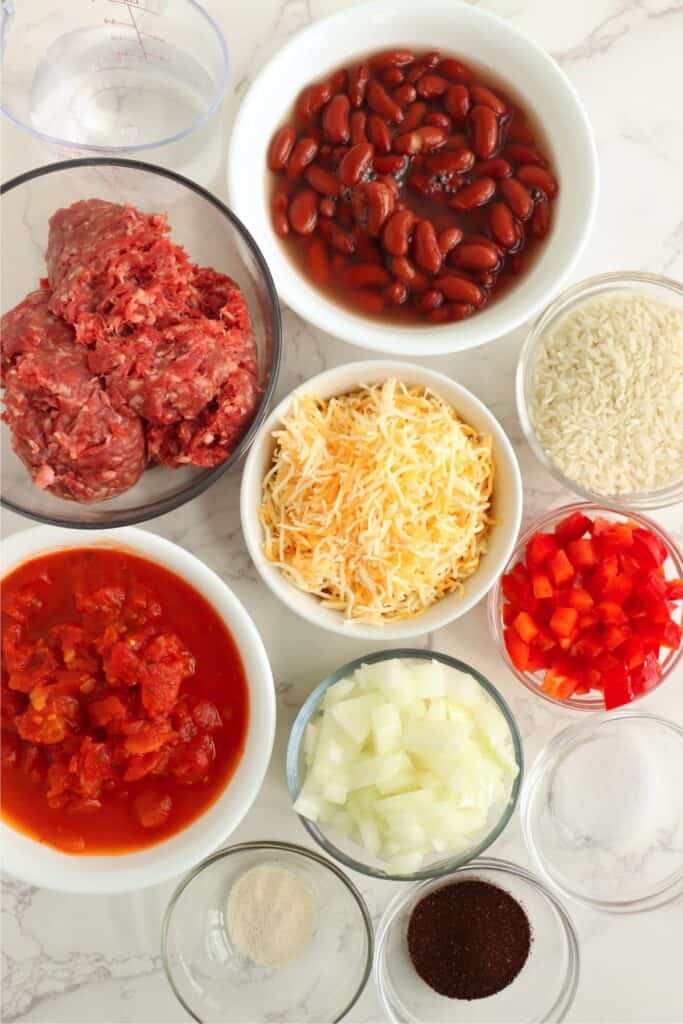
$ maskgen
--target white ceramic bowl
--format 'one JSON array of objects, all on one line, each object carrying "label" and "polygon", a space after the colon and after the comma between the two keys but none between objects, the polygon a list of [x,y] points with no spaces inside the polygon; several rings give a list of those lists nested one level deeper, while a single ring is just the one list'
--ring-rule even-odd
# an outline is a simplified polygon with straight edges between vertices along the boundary
[{"label": "white ceramic bowl", "polygon": [[249,724],[244,752],[236,770],[222,794],[206,812],[180,832],[157,845],[134,853],[111,856],[69,855],[33,840],[0,821],[3,870],[31,884],[56,890],[99,894],[129,891],[162,882],[187,870],[218,847],[239,824],[259,792],[270,758],[274,736],[276,712],[273,679],[265,649],[256,629],[245,609],[227,585],[195,556],[162,537],[134,527],[101,531],[95,536],[85,539],[81,531],[41,526],[11,536],[0,546],[3,576],[24,561],[53,550],[71,547],[122,546],[175,572],[201,593],[223,619],[238,647],[247,679],[249,698]]},{"label": "white ceramic bowl", "polygon": [[[597,204],[598,180],[597,154],[587,115],[572,84],[552,58],[534,42],[509,23],[478,7],[447,0],[375,0],[368,4],[350,6],[295,35],[260,72],[243,101],[232,131],[227,168],[228,188],[232,207],[253,233],[271,269],[281,299],[312,324],[347,341],[372,350],[403,356],[437,355],[468,349],[504,335],[533,316],[560,288],[576,264],[590,232]],[[384,323],[359,316],[330,301],[299,272],[271,227],[265,154],[274,130],[283,122],[302,88],[335,68],[372,51],[395,45],[452,52],[484,69],[490,69],[512,87],[540,123],[560,181],[560,194],[554,205],[554,226],[535,265],[504,297],[466,321],[452,325],[408,326]]]},{"label": "white ceramic bowl", "polygon": [[[243,534],[251,557],[262,579],[290,609],[312,624],[351,637],[376,640],[406,640],[440,628],[463,615],[483,597],[494,583],[510,555],[519,531],[523,501],[521,477],[515,453],[505,433],[491,412],[469,391],[445,375],[410,363],[384,360],[352,363],[323,372],[297,387],[274,409],[258,431],[244,467],[241,490],[241,518]],[[325,607],[314,596],[304,593],[286,580],[280,571],[265,556],[262,550],[262,532],[257,512],[261,500],[263,479],[271,463],[274,446],[273,433],[290,407],[295,395],[313,393],[324,399],[351,391],[363,384],[380,383],[392,377],[410,384],[430,387],[453,406],[462,418],[477,430],[492,434],[495,474],[492,513],[498,524],[491,529],[488,549],[475,573],[464,585],[464,593],[447,595],[418,616],[395,623],[378,626],[347,621],[340,613]]]}]

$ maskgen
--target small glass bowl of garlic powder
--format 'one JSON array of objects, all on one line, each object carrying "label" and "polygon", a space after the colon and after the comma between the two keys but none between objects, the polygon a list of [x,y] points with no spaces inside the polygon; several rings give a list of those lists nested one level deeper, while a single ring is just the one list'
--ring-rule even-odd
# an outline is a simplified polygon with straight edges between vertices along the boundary
[{"label": "small glass bowl of garlic powder", "polygon": [[640,272],[619,272],[592,277],[566,290],[544,310],[532,327],[520,354],[516,383],[518,415],[528,444],[547,470],[564,485],[585,498],[618,509],[650,510],[674,505],[683,498],[683,285],[675,280]]},{"label": "small glass bowl of garlic powder", "polygon": [[367,983],[373,956],[373,930],[367,907],[358,890],[336,865],[314,852],[295,845],[264,841],[231,846],[202,861],[180,884],[169,902],[162,927],[162,958],[168,981],[184,1009],[199,1021],[241,1022],[246,1021],[312,1022],[341,1020],[356,1002]]}]

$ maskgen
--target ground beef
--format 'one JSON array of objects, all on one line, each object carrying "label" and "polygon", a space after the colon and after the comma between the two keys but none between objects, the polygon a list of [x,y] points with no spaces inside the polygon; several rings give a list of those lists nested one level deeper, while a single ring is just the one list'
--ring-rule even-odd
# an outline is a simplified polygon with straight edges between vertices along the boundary
[{"label": "ground beef", "polygon": [[119,334],[127,328],[142,325],[161,325],[175,322],[183,316],[192,297],[191,266],[184,250],[171,242],[166,217],[158,214],[148,215],[132,207],[91,199],[76,203],[55,213],[50,220],[46,260],[50,285],[53,293],[50,310],[75,326],[77,341],[87,345],[106,334]]},{"label": "ground beef", "polygon": [[258,395],[256,380],[253,374],[244,369],[236,369],[217,396],[196,419],[181,421],[168,427],[147,426],[148,455],[151,461],[155,461],[167,466],[176,467],[190,463],[198,466],[211,467],[225,460],[241,438],[251,420]]},{"label": "ground beef", "polygon": [[14,450],[26,464],[37,485],[63,497],[89,502],[103,500],[130,488],[140,476],[147,460],[170,466],[215,466],[229,456],[250,422],[259,397],[256,344],[246,302],[236,282],[220,272],[192,265],[182,248],[171,243],[165,216],[145,214],[133,208],[90,198],[54,214],[50,221],[47,256],[48,281],[2,318],[2,365],[5,411],[3,417],[11,429]]},{"label": "ground beef", "polygon": [[92,372],[104,376],[108,394],[117,409],[142,416],[152,424],[163,425],[198,416],[236,367],[225,328],[221,323],[203,318],[185,321],[160,331],[152,327],[146,327],[124,338],[112,337],[99,341],[88,357]]}]

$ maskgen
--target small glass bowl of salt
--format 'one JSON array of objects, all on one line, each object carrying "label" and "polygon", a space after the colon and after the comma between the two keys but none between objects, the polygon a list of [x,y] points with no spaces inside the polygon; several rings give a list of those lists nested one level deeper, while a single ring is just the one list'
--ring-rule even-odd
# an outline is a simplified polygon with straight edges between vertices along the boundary
[{"label": "small glass bowl of salt", "polygon": [[200,863],[179,885],[168,904],[162,927],[162,957],[167,978],[176,997],[194,1020],[202,1022],[303,1022],[340,1021],[349,1011],[364,990],[373,960],[373,928],[363,896],[337,866],[314,852],[292,844],[265,841],[239,844],[220,851]]}]

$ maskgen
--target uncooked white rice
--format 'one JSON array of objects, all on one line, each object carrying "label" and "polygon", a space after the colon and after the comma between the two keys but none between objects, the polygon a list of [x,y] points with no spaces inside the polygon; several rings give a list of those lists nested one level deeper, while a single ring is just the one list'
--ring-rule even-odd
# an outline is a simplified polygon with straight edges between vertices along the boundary
[{"label": "uncooked white rice", "polygon": [[683,312],[635,292],[611,292],[576,306],[541,341],[531,370],[529,415],[540,443],[562,472],[585,489],[604,495],[620,495],[653,490],[683,480]]}]

